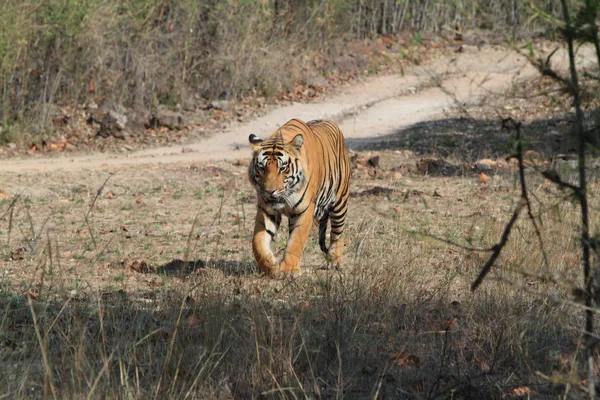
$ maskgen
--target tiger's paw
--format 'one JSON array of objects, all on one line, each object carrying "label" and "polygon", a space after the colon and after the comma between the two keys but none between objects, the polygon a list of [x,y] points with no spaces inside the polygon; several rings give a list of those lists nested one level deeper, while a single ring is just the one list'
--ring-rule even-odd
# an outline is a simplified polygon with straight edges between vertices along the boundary
[{"label": "tiger's paw", "polygon": [[263,263],[258,263],[260,269],[262,273],[268,276],[275,276],[278,274],[279,270],[279,265],[276,263],[271,263],[261,262]]},{"label": "tiger's paw", "polygon": [[299,277],[302,273],[301,269],[300,269],[299,265],[289,265],[284,262],[282,262],[279,266],[278,277],[283,278],[295,278]]},{"label": "tiger's paw", "polygon": [[337,262],[331,262],[326,265],[325,269],[329,270],[333,270],[337,271],[341,270],[341,263]]}]

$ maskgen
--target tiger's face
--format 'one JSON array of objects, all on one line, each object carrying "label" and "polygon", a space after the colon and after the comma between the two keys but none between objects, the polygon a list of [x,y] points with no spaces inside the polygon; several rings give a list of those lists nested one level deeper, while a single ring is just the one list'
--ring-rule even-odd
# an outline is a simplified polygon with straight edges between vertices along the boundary
[{"label": "tiger's face", "polygon": [[249,167],[249,177],[250,181],[256,189],[258,194],[267,204],[274,208],[281,208],[285,205],[290,203],[293,194],[303,186],[304,180],[304,174],[300,158],[300,152],[303,142],[302,135],[298,135],[289,143],[284,143],[278,139],[271,139],[264,141],[254,135],[250,135],[249,141],[253,151],[253,158]]}]

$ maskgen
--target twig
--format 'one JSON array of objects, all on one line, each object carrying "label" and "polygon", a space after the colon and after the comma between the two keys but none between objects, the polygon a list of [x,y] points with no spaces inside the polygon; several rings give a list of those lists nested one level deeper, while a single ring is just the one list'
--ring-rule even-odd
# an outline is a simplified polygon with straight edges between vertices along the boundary
[{"label": "twig", "polygon": [[489,252],[494,250],[496,246],[489,248],[477,248],[463,245],[444,238],[439,237],[431,234],[417,232],[408,230],[401,227],[402,230],[410,235],[417,235],[432,239],[440,242],[446,244],[465,250],[475,252]]},{"label": "twig", "polygon": [[[531,203],[528,196],[528,191],[526,186],[523,161],[523,152],[521,132],[522,123],[520,121],[516,121],[510,118],[510,121],[516,130],[517,152],[521,157],[518,157],[519,167],[519,176],[521,188],[521,198],[525,200],[529,217],[536,233],[546,268],[548,268],[549,264],[547,255],[540,230],[532,211]],[[507,125],[509,121],[503,122],[503,126]],[[548,57],[550,58],[554,52]]]},{"label": "twig", "polygon": [[32,301],[31,297],[27,295],[28,302],[32,316],[34,327],[39,344],[42,355],[43,363],[45,372],[44,377],[45,384],[44,385],[44,398],[47,398],[47,391],[49,387],[51,392],[51,393],[54,400],[56,400],[57,396],[56,389],[53,383],[52,369],[51,368],[48,356],[48,346],[47,335],[42,337],[38,323],[37,318]]},{"label": "twig", "polygon": [[92,227],[89,220],[89,216],[93,209],[97,200],[100,196],[104,188],[107,183],[116,173],[110,173],[109,175],[97,191],[95,196],[86,214],[84,214],[84,219],[88,229],[94,248],[94,250],[97,246]]},{"label": "twig", "polygon": [[[536,233],[541,249],[545,265],[549,266],[547,255],[543,243],[541,233],[532,211],[525,179],[525,167],[523,159],[523,150],[521,132],[522,125],[520,121],[516,121],[511,118],[502,119],[502,128],[509,129],[511,124],[516,131],[516,137],[517,145],[515,158],[517,158],[518,162],[519,177],[521,189],[521,196],[510,220],[506,226],[501,238],[500,242],[493,247],[493,252],[487,262],[482,269],[479,275],[471,287],[472,291],[476,290],[488,273],[500,254],[507,242],[514,224],[518,218],[523,207],[527,208],[528,214]],[[554,54],[553,52],[548,59]]]},{"label": "twig", "polygon": [[503,249],[507,242],[513,226],[517,219],[522,209],[526,204],[525,200],[521,198],[517,204],[513,215],[506,226],[501,238],[500,242],[496,244],[493,248],[493,252],[487,262],[482,269],[479,275],[471,287],[472,291],[476,290],[488,273]]},{"label": "twig", "polygon": [[[591,272],[590,253],[591,247],[589,231],[589,211],[587,201],[586,154],[586,141],[583,123],[583,113],[581,107],[580,89],[575,62],[574,45],[575,32],[572,25],[566,0],[561,0],[565,25],[564,32],[568,46],[570,77],[569,86],[572,90],[573,104],[576,116],[576,135],[578,139],[578,150],[579,194],[578,198],[581,211],[581,237],[583,270],[585,290],[585,303],[586,307],[592,307],[594,294],[593,282]],[[590,399],[596,399],[594,360],[594,354],[595,342],[591,340],[585,340],[586,346],[585,356],[588,364],[588,374],[587,378],[588,394]],[[587,310],[585,314],[585,332],[593,332],[594,316],[593,312]]]}]

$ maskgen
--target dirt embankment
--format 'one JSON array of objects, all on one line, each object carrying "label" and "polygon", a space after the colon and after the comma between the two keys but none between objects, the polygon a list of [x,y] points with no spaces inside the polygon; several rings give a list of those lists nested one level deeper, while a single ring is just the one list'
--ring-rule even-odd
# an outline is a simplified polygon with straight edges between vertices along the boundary
[{"label": "dirt embankment", "polygon": [[[299,118],[307,121],[314,119],[331,119],[338,123],[348,140],[349,147],[357,150],[374,139],[392,133],[410,125],[432,119],[451,106],[480,101],[491,92],[500,92],[506,89],[518,78],[533,76],[536,72],[524,58],[509,50],[496,47],[464,47],[463,51],[450,57],[444,57],[425,66],[416,67],[404,75],[377,76],[345,88],[323,100],[307,104],[293,103],[276,109],[250,122],[240,123],[200,141],[184,146],[161,147],[115,155],[100,154],[54,158],[0,160],[0,170],[19,172],[47,172],[59,169],[101,168],[108,166],[154,164],[178,162],[235,159],[248,157],[247,136],[252,133],[265,137],[291,118]],[[566,64],[566,52],[560,51],[553,57],[554,65]],[[580,53],[580,62],[585,62],[592,53],[584,48]]]}]

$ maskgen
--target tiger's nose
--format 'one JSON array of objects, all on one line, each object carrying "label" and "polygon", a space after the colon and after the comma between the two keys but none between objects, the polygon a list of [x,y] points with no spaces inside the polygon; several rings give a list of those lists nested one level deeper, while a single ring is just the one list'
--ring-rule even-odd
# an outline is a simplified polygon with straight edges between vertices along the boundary
[{"label": "tiger's nose", "polygon": [[276,194],[274,193],[278,190],[274,189],[268,190],[267,188],[266,192],[270,195]]}]

